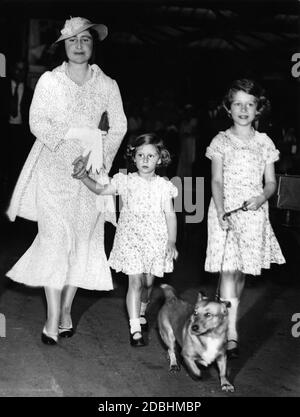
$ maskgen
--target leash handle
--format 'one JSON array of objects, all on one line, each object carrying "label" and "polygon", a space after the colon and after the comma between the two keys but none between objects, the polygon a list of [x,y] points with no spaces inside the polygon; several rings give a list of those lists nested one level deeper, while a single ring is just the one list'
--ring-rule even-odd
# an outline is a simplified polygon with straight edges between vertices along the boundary
[{"label": "leash handle", "polygon": [[248,202],[244,201],[242,206],[238,208],[225,213],[223,216],[223,220],[226,220],[226,218],[231,216],[231,214],[236,212],[240,210],[245,211],[249,210],[248,209],[247,207],[247,203]]}]

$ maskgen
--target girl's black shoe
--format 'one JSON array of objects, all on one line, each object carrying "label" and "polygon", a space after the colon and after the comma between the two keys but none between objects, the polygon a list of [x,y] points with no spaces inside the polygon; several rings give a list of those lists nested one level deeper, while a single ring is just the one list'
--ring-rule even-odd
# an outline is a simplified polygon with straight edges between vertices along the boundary
[{"label": "girl's black shoe", "polygon": [[[141,332],[137,331],[132,334],[130,334],[130,342],[131,346],[136,347],[141,347],[146,346],[146,344]],[[132,337],[136,334],[138,333],[142,336],[138,338],[136,339]]]},{"label": "girl's black shoe", "polygon": [[139,316],[145,319],[147,321],[144,323],[139,324],[141,325],[141,328],[142,332],[148,332],[149,328],[148,322],[145,316]]}]

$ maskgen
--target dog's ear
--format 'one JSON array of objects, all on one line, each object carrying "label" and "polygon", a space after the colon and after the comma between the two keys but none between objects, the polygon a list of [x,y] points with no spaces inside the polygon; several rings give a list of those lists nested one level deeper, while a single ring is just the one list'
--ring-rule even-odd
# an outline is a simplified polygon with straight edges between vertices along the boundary
[{"label": "dog's ear", "polygon": [[198,294],[197,301],[196,303],[200,302],[204,300],[206,300],[209,298],[201,291],[199,291]]}]

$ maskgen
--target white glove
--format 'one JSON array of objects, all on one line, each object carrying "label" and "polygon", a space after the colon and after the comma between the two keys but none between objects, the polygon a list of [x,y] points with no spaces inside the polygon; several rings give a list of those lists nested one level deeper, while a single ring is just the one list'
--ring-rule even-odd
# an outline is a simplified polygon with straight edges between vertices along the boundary
[{"label": "white glove", "polygon": [[103,164],[103,149],[102,132],[98,129],[94,129],[86,127],[82,128],[78,127],[79,128],[70,128],[65,137],[65,139],[79,139],[83,148],[82,156],[86,157],[89,153],[89,156],[86,168],[87,172],[91,169],[92,173],[100,172]]}]

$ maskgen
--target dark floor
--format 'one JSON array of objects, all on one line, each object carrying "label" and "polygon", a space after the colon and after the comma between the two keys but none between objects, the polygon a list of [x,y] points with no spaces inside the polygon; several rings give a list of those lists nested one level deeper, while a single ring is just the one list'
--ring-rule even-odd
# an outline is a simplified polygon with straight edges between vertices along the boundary
[{"label": "dark floor", "polygon": [[[224,393],[220,390],[216,368],[212,366],[204,371],[202,381],[194,381],[183,368],[179,374],[169,374],[166,352],[159,338],[156,327],[157,312],[162,302],[162,295],[158,285],[161,281],[157,280],[149,310],[150,327],[148,347],[134,349],[129,344],[127,318],[125,308],[126,278],[123,274],[114,275],[115,290],[107,293],[79,290],[74,303],[73,316],[76,332],[72,339],[61,340],[57,347],[44,346],[39,339],[45,319],[45,303],[42,289],[31,289],[14,283],[5,277],[5,273],[29,246],[36,232],[36,224],[20,220],[15,223],[1,222],[0,255],[1,280],[0,285],[0,312],[6,317],[6,337],[0,337],[0,359],[1,363],[0,396],[109,397],[117,396],[132,397],[212,397],[219,396],[292,397],[300,395],[300,337],[292,336],[293,315],[300,312],[300,287],[299,283],[300,259],[300,231],[295,225],[288,227],[282,225],[285,219],[280,217],[283,213],[277,213],[274,227],[287,261],[286,265],[273,267],[258,278],[248,277],[241,305],[240,323],[241,355],[239,359],[229,363],[229,377],[236,387],[236,393]],[[203,272],[206,241],[205,221],[197,225],[190,224],[183,227],[179,221],[179,244],[180,256],[173,274],[163,280],[172,284],[185,299],[194,302],[199,289],[210,295],[214,294],[218,278]],[[113,230],[108,226],[106,235],[108,252],[112,242]]]}]

